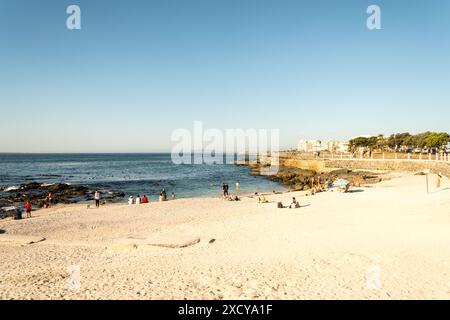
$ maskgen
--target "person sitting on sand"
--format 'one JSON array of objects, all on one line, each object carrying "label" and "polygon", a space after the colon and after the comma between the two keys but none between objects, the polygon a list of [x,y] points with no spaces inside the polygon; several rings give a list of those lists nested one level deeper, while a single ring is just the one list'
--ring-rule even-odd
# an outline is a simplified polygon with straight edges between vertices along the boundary
[{"label": "person sitting on sand", "polygon": [[337,187],[338,191],[343,192],[341,193],[345,193],[349,192],[350,184],[351,183],[346,184],[345,186],[341,186]]},{"label": "person sitting on sand", "polygon": [[160,193],[160,201],[166,201],[167,199],[167,195],[165,189],[166,188],[163,188]]},{"label": "person sitting on sand", "polygon": [[300,204],[299,203],[296,199],[295,197],[292,198],[292,202],[289,206],[289,208],[300,208]]},{"label": "person sitting on sand", "polygon": [[26,218],[31,218],[31,215],[32,207],[29,201],[27,201],[24,207],[26,214]]},{"label": "person sitting on sand", "polygon": [[264,195],[260,197],[258,197],[258,203],[268,203],[268,201],[265,197]]},{"label": "person sitting on sand", "polygon": [[135,199],[135,204],[140,204],[141,202],[141,200],[140,195],[137,195]]},{"label": "person sitting on sand", "polygon": [[238,196],[236,195],[228,195],[225,199],[229,201],[238,201],[240,200]]},{"label": "person sitting on sand", "polygon": [[146,195],[143,195],[142,199],[141,200],[142,203],[148,203],[148,197],[147,199]]},{"label": "person sitting on sand", "polygon": [[133,196],[130,196],[128,200],[128,204],[131,205],[135,202],[134,201]]}]

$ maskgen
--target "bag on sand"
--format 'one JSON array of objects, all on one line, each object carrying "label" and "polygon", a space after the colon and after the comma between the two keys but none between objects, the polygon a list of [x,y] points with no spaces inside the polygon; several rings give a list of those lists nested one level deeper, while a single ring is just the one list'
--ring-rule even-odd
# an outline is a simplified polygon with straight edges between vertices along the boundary
[{"label": "bag on sand", "polygon": [[283,208],[283,206],[282,202],[278,202],[277,204],[277,208]]}]

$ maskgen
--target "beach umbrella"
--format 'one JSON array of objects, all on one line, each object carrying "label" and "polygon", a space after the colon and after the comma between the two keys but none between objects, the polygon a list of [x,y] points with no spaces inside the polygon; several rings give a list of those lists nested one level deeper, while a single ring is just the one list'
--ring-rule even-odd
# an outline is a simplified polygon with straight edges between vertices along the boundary
[{"label": "beach umbrella", "polygon": [[350,182],[348,180],[344,179],[338,179],[333,183],[333,187],[343,187],[347,186]]}]

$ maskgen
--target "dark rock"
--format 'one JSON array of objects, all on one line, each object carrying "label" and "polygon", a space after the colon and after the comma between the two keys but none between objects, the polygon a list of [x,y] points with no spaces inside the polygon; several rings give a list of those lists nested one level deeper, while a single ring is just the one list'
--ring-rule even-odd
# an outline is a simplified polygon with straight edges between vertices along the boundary
[{"label": "dark rock", "polygon": [[21,217],[21,211],[19,208],[12,206],[10,207],[1,207],[0,210],[0,219],[3,219],[9,217]]},{"label": "dark rock", "polygon": [[[354,171],[346,169],[338,169],[330,172],[318,173],[314,171],[288,166],[281,164],[277,173],[273,175],[264,175],[266,178],[284,185],[295,191],[303,191],[311,189],[311,178],[315,178],[315,182],[319,176],[322,181],[328,180],[332,180],[340,178],[348,180],[354,186],[360,186],[363,184],[369,184],[381,182],[381,178],[377,174],[366,171]],[[260,166],[253,164],[250,166],[252,175],[260,175]]]},{"label": "dark rock", "polygon": [[[65,183],[59,183],[48,185],[35,182],[20,185],[18,189],[5,192],[3,192],[3,198],[0,198],[0,206],[10,206],[16,203],[22,204],[29,200],[33,206],[42,207],[48,202],[46,199],[49,193],[52,192],[52,204],[57,204],[59,203],[68,204],[85,201],[93,200],[95,189],[92,190],[84,186],[64,184]],[[122,192],[104,192],[102,195],[102,200],[111,202],[118,198],[122,198],[126,195]]]}]

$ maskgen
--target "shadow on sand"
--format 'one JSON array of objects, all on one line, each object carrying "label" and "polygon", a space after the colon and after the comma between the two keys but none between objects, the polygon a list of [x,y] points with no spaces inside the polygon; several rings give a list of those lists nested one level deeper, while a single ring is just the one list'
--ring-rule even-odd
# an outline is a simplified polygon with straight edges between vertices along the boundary
[{"label": "shadow on sand", "polygon": [[364,190],[360,189],[356,189],[354,190],[350,190],[346,193],[355,193],[364,192]]}]

